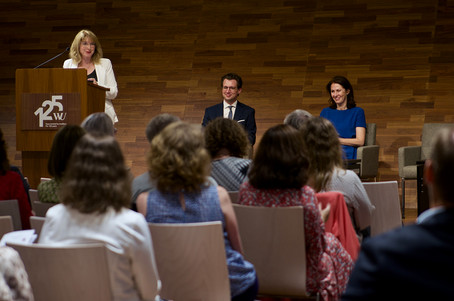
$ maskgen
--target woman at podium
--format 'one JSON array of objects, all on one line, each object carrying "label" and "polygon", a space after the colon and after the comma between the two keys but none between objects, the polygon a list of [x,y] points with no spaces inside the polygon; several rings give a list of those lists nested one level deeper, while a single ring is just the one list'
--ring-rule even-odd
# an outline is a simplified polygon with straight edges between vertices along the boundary
[{"label": "woman at podium", "polygon": [[111,89],[106,92],[105,109],[105,113],[112,119],[113,123],[119,122],[111,100],[115,99],[118,93],[117,83],[115,77],[111,61],[107,58],[103,58],[103,53],[101,45],[97,37],[92,31],[84,29],[79,32],[75,37],[72,43],[69,54],[70,59],[65,60],[62,68],[85,68],[87,71],[87,80],[94,82],[92,83]]}]

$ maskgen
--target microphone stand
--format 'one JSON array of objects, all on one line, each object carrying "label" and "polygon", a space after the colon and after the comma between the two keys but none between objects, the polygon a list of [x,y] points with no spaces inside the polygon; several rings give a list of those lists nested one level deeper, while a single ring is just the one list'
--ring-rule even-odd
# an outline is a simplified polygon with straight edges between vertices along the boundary
[{"label": "microphone stand", "polygon": [[55,56],[44,62],[33,68],[36,69],[55,59],[59,57],[65,53],[70,50],[70,47],[67,47],[64,51]]}]

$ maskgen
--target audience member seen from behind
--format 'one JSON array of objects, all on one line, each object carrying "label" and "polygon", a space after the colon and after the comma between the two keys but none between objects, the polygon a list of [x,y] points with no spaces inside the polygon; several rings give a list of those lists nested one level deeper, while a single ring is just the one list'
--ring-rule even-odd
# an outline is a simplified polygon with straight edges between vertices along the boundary
[{"label": "audience member seen from behind", "polygon": [[168,126],[157,136],[152,140],[148,160],[151,178],[156,182],[157,189],[149,191],[147,201],[137,203],[139,212],[145,214],[147,222],[158,223],[187,223],[217,221],[221,221],[223,225],[226,254],[232,300],[254,300],[257,292],[257,282],[256,275],[253,265],[243,259],[241,243],[236,219],[230,199],[227,192],[223,187],[210,184],[208,177],[210,170],[210,157],[205,147],[205,142],[201,126],[181,122],[177,122]]},{"label": "audience member seen from behind", "polygon": [[58,130],[58,131],[54,137],[49,155],[48,166],[48,171],[52,178],[50,181],[41,182],[38,186],[38,197],[40,202],[56,203],[60,202],[58,194],[59,189],[72,152],[80,138],[85,134],[85,130],[77,125],[66,125]]},{"label": "audience member seen from behind", "polygon": [[352,219],[352,223],[360,239],[370,235],[370,229],[372,212],[375,208],[372,204],[358,176],[351,170],[344,169],[341,146],[335,129],[329,120],[321,117],[313,117],[304,124],[301,131],[303,137],[304,147],[310,161],[309,173],[309,180],[308,184],[317,192],[332,191],[339,191],[343,193],[348,208]]},{"label": "audience member seen from behind", "polygon": [[212,158],[211,168],[211,175],[217,183],[228,191],[239,191],[240,184],[246,179],[251,160],[243,158],[248,154],[249,148],[249,143],[247,135],[243,127],[233,120],[219,117],[209,122],[205,129],[205,136],[206,146]]},{"label": "audience member seen from behind", "polygon": [[307,181],[307,170],[309,162],[304,153],[301,134],[291,126],[282,124],[272,127],[266,131],[260,142],[249,173],[249,180],[241,185],[239,196],[239,203],[243,205],[256,206],[277,207],[304,206],[304,226],[307,252],[307,278],[306,283],[307,291],[312,294],[320,293],[324,300],[337,300],[345,288],[353,265],[352,259],[334,235],[330,233],[325,233],[325,227],[313,189],[305,185]]},{"label": "audience member seen from behind", "polygon": [[69,59],[65,60],[63,67],[72,69],[79,68],[85,68],[87,71],[87,80],[97,85],[109,88],[109,91],[106,91],[105,107],[105,111],[112,121],[114,123],[119,122],[111,100],[115,99],[118,93],[117,83],[115,77],[111,61],[107,58],[103,58],[103,51],[100,43],[96,35],[90,30],[83,29],[77,33],[70,48]]},{"label": "audience member seen from behind", "polygon": [[357,148],[364,145],[366,129],[366,122],[364,110],[356,105],[354,97],[353,88],[348,79],[342,76],[336,76],[327,84],[326,88],[330,96],[329,101],[329,107],[325,108],[321,111],[320,116],[330,120],[336,129],[344,152],[344,159],[356,159],[357,155]]},{"label": "audience member seen from behind", "polygon": [[78,143],[73,153],[62,183],[60,194],[62,203],[54,206],[48,210],[39,240],[40,244],[74,245],[97,242],[105,244],[110,250],[119,255],[116,259],[110,261],[112,287],[115,300],[154,300],[157,294],[159,285],[155,264],[151,238],[147,223],[142,215],[129,209],[130,193],[130,179],[119,144],[112,136],[97,137],[86,134]]},{"label": "audience member seen from behind", "polygon": [[283,123],[286,124],[293,126],[296,129],[300,129],[306,120],[312,117],[312,114],[304,110],[298,109],[290,113],[286,116]]},{"label": "audience member seen from behind", "polygon": [[453,186],[454,178],[453,174],[454,166],[454,129],[445,128],[439,131],[434,141],[430,158],[425,162],[424,173],[424,181],[427,186],[431,208],[422,213],[418,218],[418,223],[400,228],[369,239],[363,243],[361,250],[346,291],[341,300],[358,300],[454,300],[453,276],[454,264],[452,257],[454,250],[454,191]]},{"label": "audience member seen from behind", "polygon": [[20,175],[15,172],[10,170],[9,160],[7,156],[7,147],[6,142],[4,138],[3,132],[0,128],[0,201],[5,200],[12,200],[16,199],[18,202],[19,211],[22,225],[22,229],[30,229],[30,223],[29,218],[33,215],[29,201]]},{"label": "audience member seen from behind", "polygon": [[[131,209],[137,211],[136,201],[140,197],[146,198],[147,194],[145,193],[156,187],[154,183],[150,180],[148,171],[136,177],[135,177],[132,183],[132,190]],[[145,131],[146,137],[149,143],[151,143],[152,139],[158,134],[167,126],[173,122],[180,121],[179,117],[167,113],[163,113],[152,118],[149,122],[147,126]]]},{"label": "audience member seen from behind", "polygon": [[82,121],[81,126],[86,132],[95,135],[102,136],[107,135],[114,136],[115,132],[115,129],[111,119],[106,113],[102,112],[97,112],[89,115]]}]

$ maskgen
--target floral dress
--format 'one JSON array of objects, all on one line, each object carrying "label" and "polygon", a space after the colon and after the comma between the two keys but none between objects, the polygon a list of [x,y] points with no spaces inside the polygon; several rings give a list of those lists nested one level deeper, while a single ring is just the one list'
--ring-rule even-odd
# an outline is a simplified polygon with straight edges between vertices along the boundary
[{"label": "floral dress", "polygon": [[349,277],[353,267],[353,261],[336,237],[330,233],[326,233],[324,224],[322,220],[314,190],[308,186],[298,189],[255,189],[248,181],[241,185],[239,196],[239,203],[243,205],[273,207],[304,206],[304,218],[306,246],[307,250],[306,254],[307,258],[307,279],[306,285],[308,293],[315,293],[319,292],[324,300],[338,300],[340,296],[345,290]]}]

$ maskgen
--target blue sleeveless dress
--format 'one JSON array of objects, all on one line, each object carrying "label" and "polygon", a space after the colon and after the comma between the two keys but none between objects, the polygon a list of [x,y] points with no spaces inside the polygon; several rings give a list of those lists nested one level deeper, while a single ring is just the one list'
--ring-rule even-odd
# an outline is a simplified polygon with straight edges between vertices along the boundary
[{"label": "blue sleeveless dress", "polygon": [[146,217],[147,222],[158,223],[193,223],[198,222],[221,221],[223,225],[224,238],[226,254],[230,283],[231,296],[234,297],[244,292],[255,283],[256,276],[254,268],[252,264],[243,259],[242,255],[233,249],[227,236],[224,217],[221,208],[218,194],[216,186],[203,186],[201,193],[184,193],[186,209],[184,211],[180,204],[178,194],[162,193],[156,189],[149,192]]}]

